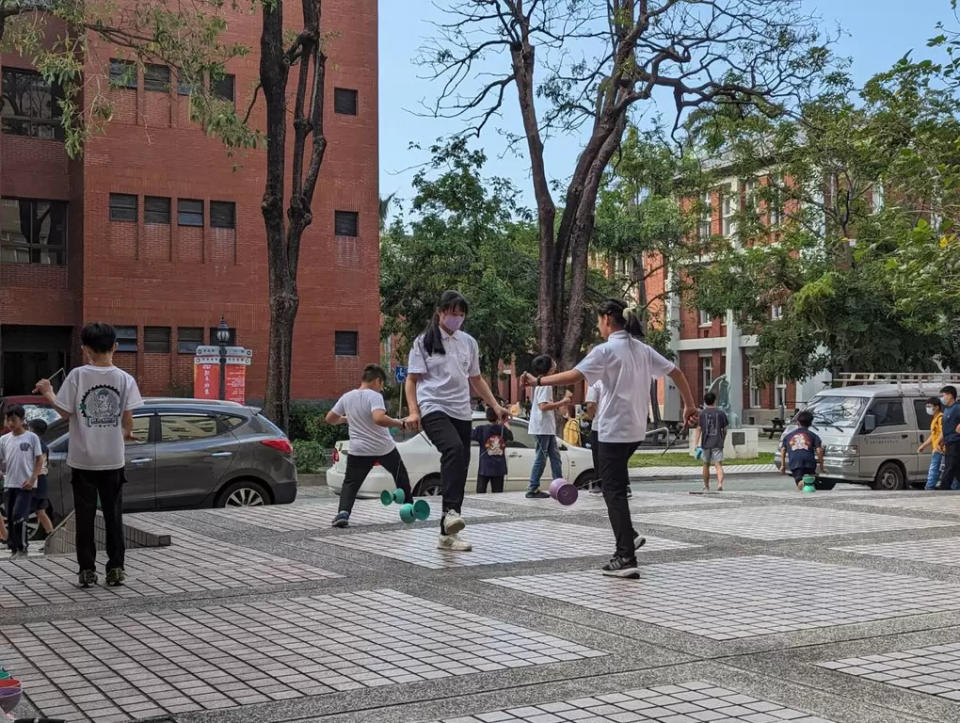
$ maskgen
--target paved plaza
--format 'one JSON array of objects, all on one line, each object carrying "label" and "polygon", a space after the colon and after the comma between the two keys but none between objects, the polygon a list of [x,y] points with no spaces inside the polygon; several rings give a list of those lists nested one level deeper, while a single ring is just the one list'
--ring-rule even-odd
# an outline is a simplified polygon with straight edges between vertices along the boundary
[{"label": "paved plaza", "polygon": [[597,570],[614,548],[601,497],[586,495],[570,507],[513,494],[468,496],[464,509],[472,553],[436,550],[438,499],[429,521],[402,525],[396,507],[361,499],[347,531],[328,527],[337,505],[323,489],[306,487],[295,505],[273,508],[129,514],[127,523],[147,532],[169,534],[171,546],[128,550],[128,585],[82,590],[75,585],[75,561],[62,555],[0,561],[0,663],[23,681],[26,697],[15,713],[80,721],[212,722],[293,721],[416,723],[632,723],[819,723],[960,721],[960,493],[883,493],[847,488],[801,496],[779,478],[731,479],[722,495],[690,495],[697,482],[634,483],[634,525],[646,536],[639,582],[603,578]]}]

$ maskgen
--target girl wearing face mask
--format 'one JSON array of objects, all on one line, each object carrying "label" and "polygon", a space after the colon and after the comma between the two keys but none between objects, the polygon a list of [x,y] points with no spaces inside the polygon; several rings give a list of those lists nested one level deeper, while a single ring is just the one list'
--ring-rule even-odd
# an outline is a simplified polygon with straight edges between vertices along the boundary
[{"label": "girl wearing face mask", "polygon": [[931,418],[930,435],[918,449],[918,453],[922,453],[929,447],[932,451],[931,459],[925,489],[934,489],[939,481],[944,454],[942,427],[943,416],[941,400],[936,397],[930,397],[926,403],[926,412]]},{"label": "girl wearing face mask", "polygon": [[458,291],[445,291],[430,322],[423,333],[415,339],[410,352],[405,390],[411,414],[406,419],[408,428],[420,426],[441,454],[441,474],[443,489],[443,506],[438,548],[457,551],[470,551],[472,545],[458,534],[466,526],[460,514],[470,458],[472,424],[471,391],[491,408],[501,424],[510,418],[509,412],[500,406],[480,373],[478,344],[470,335],[460,330],[468,310],[468,303]]},{"label": "girl wearing face mask", "polygon": [[599,475],[611,525],[616,536],[616,554],[602,569],[604,575],[634,579],[639,577],[635,550],[645,542],[633,529],[628,500],[629,477],[628,461],[645,437],[652,379],[668,375],[675,382],[684,402],[683,417],[688,426],[695,425],[698,415],[693,395],[682,371],[652,348],[638,340],[643,335],[641,318],[637,309],[612,298],[604,302],[597,308],[597,329],[606,342],[598,345],[572,370],[548,375],[533,380],[539,386],[571,386],[586,380],[587,384],[603,383],[596,425],[599,444]]}]

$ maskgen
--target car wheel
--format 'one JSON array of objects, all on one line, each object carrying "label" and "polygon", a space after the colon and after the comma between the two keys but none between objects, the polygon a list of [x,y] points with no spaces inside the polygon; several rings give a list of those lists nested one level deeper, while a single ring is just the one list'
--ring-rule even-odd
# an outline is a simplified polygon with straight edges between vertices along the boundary
[{"label": "car wheel", "polygon": [[596,472],[593,470],[588,470],[588,471],[581,473],[576,479],[574,483],[575,487],[581,490],[589,489],[598,479]]},{"label": "car wheel", "polygon": [[414,492],[414,496],[441,496],[443,492],[442,478],[438,475],[428,475],[418,483]]},{"label": "car wheel", "polygon": [[270,504],[269,494],[262,484],[251,480],[240,480],[230,484],[221,491],[215,502],[215,507],[235,507],[262,506]]},{"label": "car wheel", "polygon": [[906,483],[906,479],[904,471],[897,462],[886,462],[879,468],[873,485],[873,489],[887,491],[891,491],[904,489]]}]

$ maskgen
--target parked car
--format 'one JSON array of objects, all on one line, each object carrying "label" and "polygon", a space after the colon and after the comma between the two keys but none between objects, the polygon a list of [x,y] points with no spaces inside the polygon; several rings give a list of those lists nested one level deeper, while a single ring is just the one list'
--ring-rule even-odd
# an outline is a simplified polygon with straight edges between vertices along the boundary
[{"label": "parked car", "polygon": [[[408,472],[415,496],[441,495],[442,485],[440,475],[440,453],[422,432],[407,440],[400,442],[397,446]],[[535,457],[536,440],[527,430],[527,420],[513,419],[509,425],[515,439],[507,445],[508,474],[503,488],[508,491],[526,489]],[[557,442],[562,460],[564,477],[583,489],[596,479],[590,449],[568,445],[558,437]],[[333,492],[339,492],[346,472],[346,462],[349,451],[349,441],[341,441],[336,444],[333,457],[334,464],[326,473],[327,485]],[[394,481],[390,474],[379,467],[374,467],[360,489],[359,497],[378,497],[381,491],[394,489]],[[479,444],[473,442],[467,484],[468,493],[475,488],[479,456]],[[474,414],[473,426],[488,424],[483,414]],[[544,487],[550,482],[550,471],[548,463],[543,479]]]},{"label": "parked car", "polygon": [[[903,490],[908,484],[925,482],[930,460],[930,451],[919,455],[916,449],[928,438],[931,419],[925,411],[926,400],[937,395],[942,383],[921,383],[880,384],[842,387],[824,390],[815,395],[805,409],[813,413],[813,428],[824,444],[824,472],[818,480],[818,488],[830,489],[838,482],[868,484],[878,490]],[[786,426],[784,436],[796,428],[795,421]]]},{"label": "parked car", "polygon": [[23,405],[26,414],[25,419],[28,422],[37,418],[43,419],[48,425],[53,423],[60,419],[59,415],[50,403],[43,397],[36,395],[22,395],[20,396],[9,396],[0,398],[0,419],[4,419],[6,410],[9,406],[16,405]]},{"label": "parked car", "polygon": [[[293,502],[297,494],[297,479],[292,446],[284,433],[255,408],[232,403],[186,399],[147,399],[144,406],[134,411],[133,441],[127,441],[124,495],[124,512],[170,509],[278,504]],[[49,446],[49,484],[51,501],[58,516],[66,515],[74,508],[69,471],[66,462],[69,440],[67,420],[59,420],[48,429],[45,439]]]}]

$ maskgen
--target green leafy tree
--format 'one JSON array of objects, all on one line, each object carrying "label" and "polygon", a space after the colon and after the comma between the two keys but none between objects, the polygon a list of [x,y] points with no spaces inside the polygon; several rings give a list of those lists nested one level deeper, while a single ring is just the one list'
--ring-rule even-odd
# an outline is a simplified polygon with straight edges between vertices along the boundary
[{"label": "green leafy tree", "polygon": [[433,313],[442,290],[453,288],[460,290],[471,304],[466,328],[478,341],[484,373],[495,380],[500,362],[528,352],[533,345],[536,302],[536,236],[524,210],[515,205],[516,191],[504,178],[483,178],[484,153],[470,149],[463,138],[432,147],[433,162],[415,176],[412,209],[417,218],[408,227],[398,218],[381,239],[381,288],[384,337],[399,336],[398,352],[402,358]]}]

